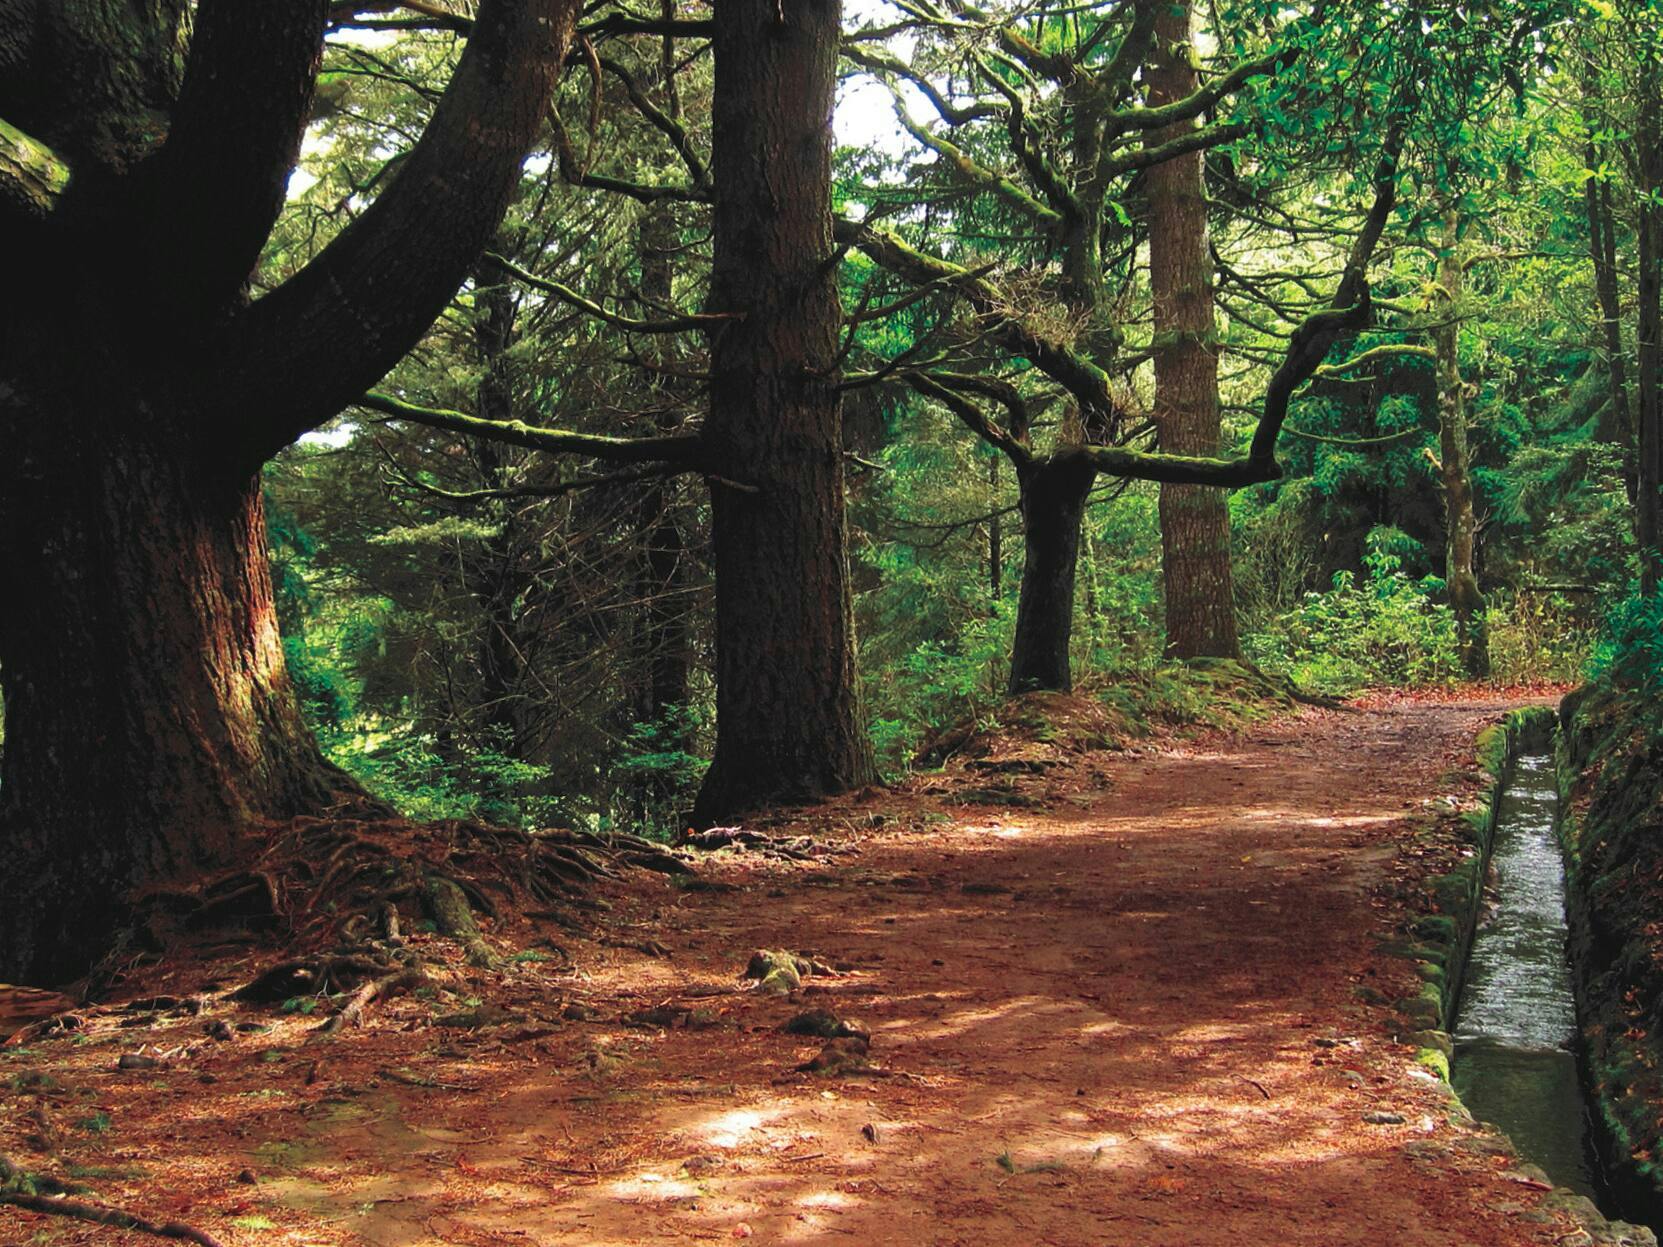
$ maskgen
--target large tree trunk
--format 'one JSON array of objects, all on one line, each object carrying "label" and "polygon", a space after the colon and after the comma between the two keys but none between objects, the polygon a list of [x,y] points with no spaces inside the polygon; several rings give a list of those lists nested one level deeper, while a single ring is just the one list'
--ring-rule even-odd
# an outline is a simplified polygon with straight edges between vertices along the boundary
[{"label": "large tree trunk", "polygon": [[726,480],[712,481],[717,627],[718,737],[713,761],[696,803],[695,816],[704,823],[778,802],[820,798],[872,781],[876,773],[855,684],[855,652],[847,555],[837,358],[840,319],[830,221],[830,124],[837,64],[840,8],[836,0],[724,0],[715,10],[714,183],[716,187],[711,310],[741,315],[711,333],[711,412],[705,435]]},{"label": "large tree trunk", "polygon": [[[123,421],[106,410],[95,434],[50,446],[46,437],[13,454],[0,495],[0,581],[9,587],[0,627],[6,734],[0,769],[0,849],[9,883],[0,912],[0,979],[56,982],[84,972],[123,922],[125,898],[134,886],[231,865],[246,853],[248,836],[268,822],[323,808],[349,781],[324,763],[302,719],[286,673],[276,617],[258,480],[228,486],[182,459],[177,443],[119,432]],[[41,427],[68,414],[55,408],[33,415]]]},{"label": "large tree trunk", "polygon": [[7,730],[0,785],[0,978],[57,978],[83,971],[119,926],[131,887],[248,861],[267,821],[326,811],[351,783],[324,763],[304,726],[286,674],[274,608],[257,471],[267,457],[355,400],[420,339],[498,223],[565,57],[575,0],[486,0],[433,120],[391,184],[302,271],[250,305],[244,291],[280,209],[310,110],[326,15],[325,5],[96,1],[69,5],[11,5],[0,46],[0,116],[51,142],[53,161],[35,140],[23,144],[52,176],[25,180],[0,160],[0,266],[28,296],[0,305],[0,674]]},{"label": "large tree trunk", "polygon": [[1037,690],[1072,690],[1070,647],[1074,614],[1075,586],[1083,515],[1095,476],[1094,470],[1080,459],[1065,455],[1034,463],[1019,473],[1020,502],[1024,521],[1025,560],[1011,664],[1009,691],[1014,694]]},{"label": "large tree trunk", "polygon": [[[1170,453],[1215,456],[1219,450],[1218,365],[1203,158],[1199,151],[1160,163],[1148,170],[1150,271],[1154,320],[1155,420],[1160,449]],[[1239,657],[1240,649],[1233,595],[1228,512],[1222,491],[1202,486],[1163,483],[1160,496],[1167,653],[1174,658]],[[1152,107],[1185,98],[1198,87],[1197,75],[1190,62],[1190,5],[1162,4],[1155,22],[1156,49],[1149,68],[1149,99]],[[1188,121],[1149,134],[1151,146],[1174,140],[1195,127]]]},{"label": "large tree trunk", "polygon": [[1485,602],[1476,578],[1475,561],[1477,528],[1470,463],[1464,384],[1458,359],[1459,323],[1456,317],[1464,289],[1464,268],[1459,252],[1459,217],[1454,210],[1447,212],[1440,254],[1439,283],[1444,301],[1444,316],[1435,336],[1441,462],[1440,469],[1445,501],[1447,593],[1456,622],[1463,669],[1473,678],[1486,678],[1491,671],[1484,616]]}]

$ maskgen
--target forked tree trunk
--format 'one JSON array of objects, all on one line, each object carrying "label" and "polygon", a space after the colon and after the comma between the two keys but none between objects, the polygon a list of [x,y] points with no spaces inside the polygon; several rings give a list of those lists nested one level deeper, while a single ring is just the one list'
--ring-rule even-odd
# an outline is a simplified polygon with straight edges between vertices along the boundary
[{"label": "forked tree trunk", "polygon": [[716,592],[718,740],[694,816],[705,823],[778,802],[816,799],[871,782],[876,772],[855,685],[855,650],[847,557],[838,377],[839,306],[830,218],[830,129],[839,36],[838,0],[724,0],[715,10],[714,182],[716,189],[711,311],[739,314],[711,334],[711,411],[704,435],[724,479],[711,483]]},{"label": "forked tree trunk", "polygon": [[[1155,420],[1160,448],[1169,453],[1215,456],[1219,450],[1218,363],[1203,156],[1195,151],[1148,169],[1150,272],[1154,316]],[[1161,484],[1159,502],[1162,542],[1167,654],[1172,657],[1239,657],[1240,649],[1234,603],[1228,511],[1222,490],[1197,485]],[[1162,3],[1155,24],[1156,50],[1149,69],[1150,103],[1159,106],[1195,92],[1199,79],[1188,58],[1191,44],[1191,6]],[[1150,133],[1150,146],[1172,141],[1195,127],[1188,121]]]},{"label": "forked tree trunk", "polygon": [[0,520],[0,582],[12,587],[0,623],[7,739],[0,767],[0,844],[5,845],[7,877],[29,885],[9,888],[0,912],[0,978],[55,982],[83,973],[121,924],[130,886],[235,864],[248,836],[263,823],[322,808],[351,782],[324,763],[302,719],[285,669],[273,596],[259,481],[228,488],[180,459],[178,447],[124,439],[109,419],[102,434],[50,449],[33,445],[9,474]]},{"label": "forked tree trunk", "polygon": [[1020,502],[1024,521],[1025,561],[1012,654],[1009,691],[1014,694],[1037,690],[1072,691],[1070,651],[1074,612],[1075,588],[1083,515],[1096,474],[1084,461],[1065,456],[1037,462],[1019,473]]},{"label": "forked tree trunk", "polygon": [[[0,665],[7,720],[0,797],[0,978],[52,979],[82,972],[119,927],[131,887],[250,861],[266,821],[328,811],[351,782],[326,765],[305,728],[282,660],[257,475],[262,462],[371,387],[434,321],[500,220],[564,59],[576,0],[482,0],[463,54],[424,134],[378,198],[297,274],[250,305],[244,291],[279,211],[309,115],[327,15],[323,4],[188,4],[181,0],[85,3],[0,5],[0,114],[28,134],[8,137],[53,176],[28,179],[0,160],[0,267],[28,297],[0,301]],[[73,176],[47,159],[29,134],[58,150]]]}]

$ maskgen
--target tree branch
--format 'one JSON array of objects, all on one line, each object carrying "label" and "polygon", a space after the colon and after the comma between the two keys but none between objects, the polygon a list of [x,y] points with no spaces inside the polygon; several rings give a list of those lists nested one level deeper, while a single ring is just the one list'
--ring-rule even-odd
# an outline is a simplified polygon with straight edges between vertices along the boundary
[{"label": "tree branch", "polygon": [[896,118],[907,132],[922,145],[934,151],[950,164],[973,185],[983,186],[1044,225],[1052,226],[1062,223],[1061,213],[1036,199],[1004,175],[982,165],[949,140],[934,134],[911,117],[903,95],[889,76],[879,77],[892,96]]},{"label": "tree branch", "polygon": [[696,313],[660,320],[644,320],[627,317],[610,311],[561,283],[538,276],[496,253],[488,252],[485,257],[509,275],[533,288],[555,296],[563,302],[612,326],[629,332],[649,334],[662,334],[709,329],[718,323],[742,318],[742,313]]},{"label": "tree branch", "polygon": [[353,19],[361,13],[381,13],[404,9],[422,16],[426,21],[420,24],[425,28],[449,30],[463,35],[470,34],[474,19],[425,0],[364,0],[358,3],[348,2],[329,4],[328,21],[331,26],[347,26],[356,25]]},{"label": "tree branch", "polygon": [[1026,468],[1034,459],[1032,451],[1010,434],[993,423],[978,406],[924,373],[914,373],[907,376],[908,384],[920,394],[942,404],[983,441],[1003,452],[1019,468]]},{"label": "tree branch", "polygon": [[401,420],[550,453],[573,454],[615,462],[660,462],[681,464],[691,469],[701,467],[705,442],[696,433],[634,439],[627,439],[528,425],[520,421],[495,421],[447,409],[429,408],[409,403],[382,392],[371,391],[354,400],[354,405]]},{"label": "tree branch", "polygon": [[1381,344],[1339,363],[1321,366],[1312,375],[1325,378],[1338,375],[1351,370],[1369,365],[1385,358],[1404,357],[1424,358],[1429,360],[1436,359],[1436,351],[1430,347],[1412,344]]},{"label": "tree branch", "polygon": [[1111,392],[1108,374],[1067,346],[1025,322],[1004,295],[987,280],[962,267],[918,251],[887,230],[839,218],[834,220],[834,238],[843,245],[856,247],[882,267],[917,283],[938,282],[955,288],[977,312],[990,339],[1024,357],[1070,392],[1085,411],[1096,413],[1109,426],[1119,421],[1121,411]]},{"label": "tree branch", "polygon": [[281,447],[354,401],[409,350],[444,307],[496,228],[518,183],[523,156],[536,136],[571,38],[578,0],[484,0],[462,58],[422,138],[404,162],[391,186],[298,274],[252,307],[234,323],[224,352],[230,362],[221,388],[235,397],[221,408],[238,412],[242,422],[228,430],[239,470],[251,470]]},{"label": "tree branch", "polygon": [[19,225],[38,224],[51,215],[70,180],[70,167],[48,146],[0,119],[0,221]]},{"label": "tree branch", "polygon": [[197,7],[185,76],[166,139],[149,172],[147,246],[136,247],[159,289],[172,295],[177,307],[212,316],[237,296],[252,271],[284,201],[288,177],[296,161],[311,106],[322,47],[327,7],[318,0],[203,0]]},{"label": "tree branch", "polygon": [[1248,132],[1245,124],[1225,123],[1192,130],[1156,146],[1134,148],[1117,157],[1105,154],[1098,175],[1099,184],[1106,185],[1113,178],[1126,173],[1158,165],[1196,151],[1207,150],[1244,137]]}]

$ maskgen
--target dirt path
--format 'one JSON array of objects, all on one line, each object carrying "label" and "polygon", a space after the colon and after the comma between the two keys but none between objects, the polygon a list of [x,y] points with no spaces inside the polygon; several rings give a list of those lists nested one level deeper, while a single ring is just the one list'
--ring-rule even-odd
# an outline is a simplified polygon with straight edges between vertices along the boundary
[{"label": "dirt path", "polygon": [[[1534,1210],[1540,1197],[1498,1163],[1492,1142],[1450,1118],[1444,1092],[1386,1032],[1389,1011],[1364,999],[1410,990],[1408,967],[1374,951],[1391,918],[1390,884],[1432,796],[1455,791],[1475,734],[1500,703],[1397,704],[1358,713],[1308,711],[1245,734],[1144,756],[1097,756],[1032,783],[1045,808],[958,806],[917,794],[835,807],[846,850],[822,865],[772,866],[746,855],[706,872],[734,892],[633,885],[619,898],[614,928],[667,945],[669,956],[574,945],[590,977],[559,990],[600,1010],[600,1021],[452,1033],[429,1028],[421,1001],[391,1005],[378,1026],[318,1052],[271,1040],[260,1062],[222,1047],[212,1060],[214,1108],[170,1082],[108,1091],[135,1140],[163,1138],[175,1172],[218,1176],[218,1191],[184,1201],[230,1243],[591,1245],[715,1241],[912,1244],[1473,1245],[1555,1243],[1567,1228]],[[819,1043],[779,1032],[787,1017],[818,1005],[866,1023],[881,1076],[798,1073]],[[851,970],[809,980],[795,1001],[734,992],[735,976],[753,947],[794,947]],[[620,1027],[619,1015],[669,1000],[705,1010],[706,1029]],[[247,1164],[263,1179],[240,1195],[223,1177]],[[1366,1124],[1370,1113],[1400,1115],[1402,1124]]]}]

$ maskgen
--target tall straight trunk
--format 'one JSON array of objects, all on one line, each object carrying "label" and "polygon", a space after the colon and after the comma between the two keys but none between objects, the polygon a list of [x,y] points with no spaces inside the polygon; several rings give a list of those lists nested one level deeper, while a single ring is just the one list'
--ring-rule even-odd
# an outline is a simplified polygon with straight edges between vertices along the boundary
[{"label": "tall straight trunk", "polygon": [[[521,565],[521,535],[513,504],[502,499],[486,502],[486,517],[495,523],[468,569],[469,589],[482,609],[482,625],[478,640],[480,676],[477,709],[470,707],[486,730],[488,746],[516,759],[529,760],[534,753],[524,692],[525,664],[519,620],[520,602],[527,587]],[[482,371],[476,390],[476,415],[503,423],[516,418],[509,352],[514,340],[515,309],[511,291],[494,265],[480,265],[475,272],[476,291],[473,336]],[[499,490],[511,486],[516,451],[490,439],[475,438],[471,444],[484,489]]]},{"label": "tall straight trunk", "polygon": [[1476,525],[1463,376],[1458,363],[1459,324],[1456,318],[1464,292],[1464,266],[1459,252],[1460,218],[1453,208],[1446,213],[1441,245],[1438,279],[1443,301],[1443,319],[1435,334],[1440,440],[1440,470],[1445,506],[1447,592],[1456,623],[1463,669],[1473,678],[1487,678],[1490,668],[1484,613],[1486,605],[1475,574]]},{"label": "tall straight trunk", "polygon": [[[6,741],[0,760],[0,833],[10,885],[0,911],[0,979],[58,981],[79,975],[125,919],[127,894],[136,884],[189,877],[244,858],[261,826],[323,807],[351,782],[324,763],[302,719],[285,668],[273,595],[259,480],[228,485],[208,466],[183,461],[167,438],[125,433],[120,407],[67,409],[58,401],[0,413],[44,434],[7,447],[24,469],[10,476],[0,508],[0,582],[13,587],[0,618]],[[45,432],[72,410],[97,434],[54,444]],[[70,375],[86,364],[66,351],[59,364]]]},{"label": "tall straight trunk", "polygon": [[[688,636],[685,607],[678,597],[686,586],[686,543],[672,507],[673,487],[666,481],[656,481],[645,490],[636,517],[637,536],[641,546],[640,584],[642,605],[640,636],[645,677],[639,702],[644,721],[656,720],[672,707],[682,705],[687,700],[689,675]],[[649,306],[666,307],[673,302],[673,258],[678,241],[672,208],[664,204],[648,207],[637,229],[642,266],[641,291]],[[655,379],[651,397],[659,409],[653,415],[658,433],[671,433],[677,425],[677,398],[668,379]]]},{"label": "tall straight trunk", "polygon": [[[1614,223],[1611,207],[1609,185],[1591,177],[1584,184],[1585,209],[1589,228],[1589,249],[1595,277],[1596,300],[1609,379],[1609,397],[1598,427],[1599,439],[1626,448],[1625,460],[1632,460],[1634,441],[1625,353],[1622,342]],[[1599,164],[1599,152],[1591,141],[1584,152],[1589,169]],[[1631,463],[1625,463],[1625,476],[1632,499],[1635,486]]]},{"label": "tall straight trunk", "polygon": [[704,823],[779,802],[818,799],[873,781],[876,772],[855,682],[855,646],[847,555],[838,359],[840,322],[830,211],[830,122],[835,89],[840,16],[838,0],[725,0],[715,8],[715,90],[713,107],[714,245],[710,310],[738,314],[711,334],[711,411],[704,435],[725,479],[712,481],[717,650],[717,745],[693,813]]},{"label": "tall straight trunk", "polygon": [[988,537],[988,565],[989,615],[996,615],[1003,593],[1003,516],[999,514],[998,489],[1000,457],[996,454],[989,456],[988,478],[990,506]]},{"label": "tall straight trunk", "polygon": [[1648,51],[1642,58],[1639,112],[1635,140],[1639,149],[1640,193],[1638,256],[1637,366],[1638,370],[1636,535],[1641,557],[1641,588],[1646,597],[1655,594],[1663,574],[1663,555],[1659,551],[1659,486],[1663,476],[1663,450],[1659,367],[1663,362],[1660,339],[1660,261],[1663,257],[1663,210],[1656,205],[1656,193],[1663,188],[1663,119],[1658,94],[1663,85],[1656,53]]},{"label": "tall straight trunk", "polygon": [[[660,478],[646,486],[635,512],[635,536],[638,552],[636,578],[639,614],[636,624],[635,694],[632,709],[638,722],[658,725],[655,748],[661,751],[687,751],[692,745],[682,721],[668,722],[667,715],[688,701],[690,668],[688,624],[683,594],[688,581],[686,543],[674,509],[674,485]],[[673,209],[663,204],[647,207],[638,225],[638,243],[641,260],[641,291],[648,308],[670,306],[673,296],[673,257],[677,243]],[[650,771],[637,779],[632,796],[636,820],[644,824],[663,817],[675,793],[662,775]],[[668,378],[654,378],[647,397],[659,409],[653,414],[658,433],[674,431],[676,398]]]},{"label": "tall straight trunk", "polygon": [[1017,473],[1024,521],[1024,567],[1008,689],[1013,694],[1037,690],[1072,691],[1070,648],[1074,615],[1075,589],[1083,517],[1096,472],[1080,459],[1065,454],[1031,463]]},{"label": "tall straight trunk", "polygon": [[[1197,152],[1159,163],[1148,170],[1150,274],[1154,320],[1155,422],[1160,448],[1171,453],[1216,456],[1220,442],[1217,348],[1203,155]],[[1160,500],[1167,652],[1170,657],[1240,657],[1233,591],[1228,510],[1221,490],[1195,485],[1162,484]],[[1148,73],[1150,104],[1155,106],[1186,97],[1197,89],[1198,77],[1190,62],[1191,10],[1187,3],[1161,4],[1155,24],[1156,49]],[[1195,128],[1187,121],[1150,133],[1150,146],[1168,142]]]}]

